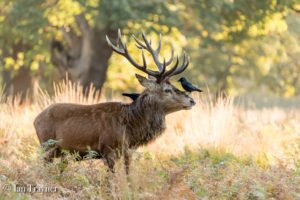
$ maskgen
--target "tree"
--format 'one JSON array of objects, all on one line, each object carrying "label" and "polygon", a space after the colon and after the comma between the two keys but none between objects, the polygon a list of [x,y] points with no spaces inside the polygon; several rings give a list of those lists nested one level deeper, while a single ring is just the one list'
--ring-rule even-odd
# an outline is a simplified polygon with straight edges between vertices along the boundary
[{"label": "tree", "polygon": [[[268,55],[265,49],[272,48],[273,43],[267,40],[268,37],[275,38],[275,35],[279,35],[287,32],[287,25],[285,17],[289,11],[290,1],[261,0],[249,1],[238,0],[234,1],[225,0],[221,1],[215,0],[199,1],[193,0],[187,2],[186,8],[181,11],[186,23],[182,31],[194,39],[191,40],[190,46],[197,64],[194,68],[193,74],[197,71],[199,75],[192,78],[204,81],[209,85],[210,89],[218,95],[223,92],[234,94],[241,94],[242,91],[248,91],[250,87],[258,86],[263,83],[268,86],[268,81],[262,81],[262,77],[265,77],[265,73],[269,71],[268,68],[273,66],[275,59],[274,54]],[[191,15],[186,15],[183,13],[191,13]],[[263,64],[262,60],[268,61]],[[196,20],[187,20],[192,18]],[[244,88],[248,86],[248,90]]]},{"label": "tree", "polygon": [[[46,59],[47,55],[47,51],[38,47],[40,43],[48,37],[37,33],[41,24],[45,24],[45,20],[40,12],[37,13],[35,9],[31,9],[30,4],[34,1],[22,2],[19,3],[24,3],[24,7],[15,1],[4,0],[0,2],[0,38],[1,36],[0,44],[1,48],[0,53],[0,61],[2,77],[2,81],[5,87],[5,91],[7,95],[19,95],[22,103],[27,95],[34,92],[34,81],[35,79],[33,75],[37,75],[38,65]],[[36,23],[26,20],[27,16],[36,15]],[[34,3],[40,3],[43,1],[37,1]]]},{"label": "tree", "polygon": [[[105,80],[109,59],[112,53],[111,49],[107,45],[105,39],[105,35],[116,36],[117,29],[134,29],[129,32],[135,32],[134,28],[134,24],[150,23],[164,25],[164,24],[171,25],[176,22],[176,15],[168,7],[168,3],[163,1],[155,1],[139,2],[132,0],[122,0],[114,1],[104,0],[98,1],[94,0],[88,1],[75,0],[59,1],[22,0],[18,1],[9,2],[8,11],[3,15],[5,18],[3,27],[8,24],[12,27],[12,24],[17,24],[11,31],[1,32],[8,37],[12,36],[10,32],[16,32],[19,40],[24,41],[28,47],[23,51],[27,54],[39,51],[43,52],[50,46],[46,41],[51,41],[51,53],[45,53],[42,61],[48,65],[47,61],[50,59],[54,66],[58,68],[63,77],[67,71],[71,79],[82,84],[86,90],[92,83],[97,89],[101,89]],[[155,26],[142,26],[146,31],[150,29],[155,30]],[[9,47],[16,43],[15,41],[9,41]],[[34,62],[31,55],[29,65]],[[10,56],[4,55],[5,59],[10,58]],[[17,60],[13,56],[12,60]]]},{"label": "tree", "polygon": [[[63,0],[1,0],[0,5],[0,32],[1,42],[0,62],[3,83],[11,85],[21,73],[29,77],[27,84],[33,83],[32,77],[39,77],[42,88],[48,86],[58,74],[63,78],[67,71],[70,79],[83,84],[85,89],[92,83],[96,88],[101,89],[107,76],[108,67],[112,65],[110,77],[115,77],[114,82],[109,79],[108,86],[115,89],[127,87],[114,84],[118,75],[117,67],[122,73],[123,80],[127,70],[124,63],[117,57],[112,57],[112,53],[105,40],[105,35],[115,38],[119,27],[126,36],[143,30],[151,35],[155,32],[166,32],[174,46],[185,46],[191,57],[191,70],[187,74],[193,81],[206,82],[214,93],[221,91],[233,94],[240,94],[252,88],[258,88],[262,84],[278,94],[287,96],[296,95],[298,78],[286,76],[290,73],[294,74],[298,71],[296,59],[298,57],[297,32],[291,28],[296,24],[297,15],[292,15],[299,10],[298,1],[258,0],[249,1],[239,0],[169,0],[165,1],[157,0],[145,1],[123,0]],[[132,49],[133,56],[138,51]],[[277,84],[278,76],[281,83]]]}]

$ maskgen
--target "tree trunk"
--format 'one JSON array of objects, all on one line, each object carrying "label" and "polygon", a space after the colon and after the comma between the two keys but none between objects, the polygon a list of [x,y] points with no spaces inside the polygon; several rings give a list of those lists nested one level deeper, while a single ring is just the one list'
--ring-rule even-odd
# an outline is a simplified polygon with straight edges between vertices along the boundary
[{"label": "tree trunk", "polygon": [[230,70],[233,64],[234,64],[232,60],[233,57],[235,53],[232,51],[225,48],[221,49],[221,50],[226,56],[227,54],[227,63],[225,63],[225,68],[223,72],[222,72],[218,78],[218,91],[216,91],[216,99],[220,98],[224,99],[227,98],[228,87],[228,83],[227,79],[231,74]]},{"label": "tree trunk", "polygon": [[51,45],[51,60],[54,65],[59,69],[61,75],[64,76],[67,71],[71,80],[79,83],[83,86],[84,90],[84,94],[87,95],[89,86],[92,84],[96,89],[101,91],[101,89],[105,81],[108,65],[108,61],[112,53],[112,51],[106,43],[105,35],[116,35],[117,30],[100,30],[96,28],[91,28],[85,18],[83,14],[79,14],[81,15],[75,16],[76,23],[82,35],[77,35],[71,27],[68,31],[66,29],[62,28],[63,35],[65,40],[65,45],[61,42],[57,41],[53,41]]},{"label": "tree trunk", "polygon": [[[16,75],[13,76],[13,70],[12,68],[8,69],[3,69],[2,72],[2,80],[4,87],[4,100],[6,101],[8,97],[11,97],[14,102],[17,96],[19,101],[18,103],[21,104],[25,102],[25,100],[27,100],[32,101],[34,97],[33,82],[34,80],[31,74],[31,72],[29,68],[25,66],[23,66],[17,71]],[[11,46],[11,50],[10,52],[6,45],[3,46],[3,53],[1,57],[3,59],[7,57],[12,57],[13,59],[17,59],[17,57],[18,53],[27,51],[27,50],[31,49],[31,46],[25,43],[22,40]]]},{"label": "tree trunk", "polygon": [[4,90],[4,92],[3,90],[4,94],[6,94],[8,89],[8,87],[11,77],[11,71],[7,69],[4,68],[2,71],[2,84],[3,88],[0,88]]},{"label": "tree trunk", "polygon": [[21,67],[18,71],[16,76],[8,82],[7,86],[5,90],[5,94],[7,97],[9,96],[13,98],[12,100],[14,101],[18,100],[17,104],[22,104],[26,101],[32,102],[35,95],[34,87],[34,80],[32,76],[31,77],[30,69],[29,69],[25,67]]}]

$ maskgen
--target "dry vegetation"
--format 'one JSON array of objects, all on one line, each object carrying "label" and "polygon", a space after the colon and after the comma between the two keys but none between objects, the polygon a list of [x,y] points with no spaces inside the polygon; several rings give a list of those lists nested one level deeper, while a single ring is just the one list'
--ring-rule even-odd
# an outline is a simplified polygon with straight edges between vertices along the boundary
[{"label": "dry vegetation", "polygon": [[[58,159],[52,164],[44,167],[41,157],[41,150],[32,124],[35,117],[43,108],[54,102],[96,103],[91,97],[85,99],[76,91],[72,85],[66,83],[56,86],[54,98],[50,98],[45,93],[40,92],[39,101],[31,105],[18,106],[13,103],[0,103],[0,187],[0,199],[72,199],[300,199],[300,110],[285,110],[278,108],[257,110],[255,109],[247,110],[234,105],[232,99],[221,100],[213,104],[207,95],[195,96],[198,102],[197,106],[189,111],[184,111],[168,116],[167,130],[163,136],[153,143],[134,152],[130,176],[126,177],[121,160],[117,165],[116,174],[109,174],[101,160],[88,160],[80,162],[73,162],[75,155],[68,155],[68,167]],[[7,191],[7,185],[21,185],[28,184],[51,187],[57,187],[57,192],[51,193],[17,193],[13,191]],[[65,167],[65,172],[60,175],[59,170]]]}]

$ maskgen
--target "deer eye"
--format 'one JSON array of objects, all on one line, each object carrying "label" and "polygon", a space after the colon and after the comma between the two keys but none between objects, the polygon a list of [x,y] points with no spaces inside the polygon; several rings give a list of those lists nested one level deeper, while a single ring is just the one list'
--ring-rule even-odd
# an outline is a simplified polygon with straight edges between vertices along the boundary
[{"label": "deer eye", "polygon": [[172,90],[170,89],[165,89],[164,92],[167,93],[172,93]]}]

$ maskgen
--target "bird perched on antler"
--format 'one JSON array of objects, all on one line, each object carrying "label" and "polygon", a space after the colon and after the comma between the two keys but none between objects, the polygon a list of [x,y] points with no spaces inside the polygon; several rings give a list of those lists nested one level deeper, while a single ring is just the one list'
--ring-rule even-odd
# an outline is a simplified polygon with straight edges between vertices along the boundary
[{"label": "bird perched on antler", "polygon": [[188,81],[185,77],[181,77],[178,81],[180,82],[184,90],[188,92],[198,91],[199,92],[203,92],[203,90],[199,89],[199,88]]},{"label": "bird perched on antler", "polygon": [[130,98],[134,101],[141,95],[138,93],[122,93],[123,96],[126,96]]}]

